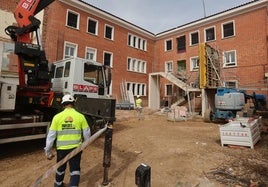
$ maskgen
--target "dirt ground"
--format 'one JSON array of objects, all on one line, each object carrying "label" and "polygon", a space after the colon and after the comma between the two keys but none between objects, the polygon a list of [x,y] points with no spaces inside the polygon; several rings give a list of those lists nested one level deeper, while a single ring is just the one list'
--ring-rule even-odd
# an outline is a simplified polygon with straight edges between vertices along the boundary
[{"label": "dirt ground", "polygon": [[[260,141],[255,145],[253,149],[247,147],[227,146],[221,147],[219,128],[219,124],[211,123],[204,123],[202,119],[197,117],[183,121],[168,121],[165,114],[147,110],[143,120],[138,120],[134,110],[116,110],[116,116],[117,120],[114,124],[112,155],[111,167],[108,174],[110,183],[109,186],[116,187],[135,187],[135,172],[138,166],[143,163],[151,167],[151,187],[212,187],[231,186],[238,187],[268,186],[268,132],[262,132]],[[43,149],[45,145],[45,140],[37,140],[39,141],[23,142],[0,145],[0,164],[1,168],[0,173],[0,183],[2,187],[23,187],[32,186],[36,179],[47,171],[55,162],[55,158],[50,161],[45,158]],[[81,176],[80,187],[100,187],[103,180],[103,155],[104,137],[102,136],[83,151],[81,165]],[[46,187],[53,186],[54,173],[42,182],[40,186]],[[64,183],[68,185],[69,174],[66,174]]]}]

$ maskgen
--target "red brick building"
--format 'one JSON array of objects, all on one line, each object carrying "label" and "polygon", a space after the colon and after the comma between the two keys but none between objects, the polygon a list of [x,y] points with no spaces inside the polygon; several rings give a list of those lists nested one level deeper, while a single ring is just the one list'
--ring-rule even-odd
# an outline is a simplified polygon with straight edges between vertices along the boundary
[{"label": "red brick building", "polygon": [[[65,57],[74,56],[85,58],[90,58],[111,66],[113,75],[112,78],[111,95],[120,101],[122,98],[120,85],[125,84],[127,89],[132,91],[134,95],[142,95],[146,105],[148,101],[149,91],[159,98],[167,97],[174,101],[185,95],[185,90],[174,84],[162,78],[159,79],[159,92],[154,88],[150,88],[149,78],[151,73],[162,72],[171,73],[191,86],[198,86],[199,72],[198,49],[199,43],[206,43],[219,51],[219,59],[221,63],[220,76],[224,85],[243,89],[259,91],[267,95],[267,87],[266,78],[268,75],[268,18],[267,14],[268,8],[268,0],[262,0],[251,2],[190,23],[156,34],[152,33],[129,22],[79,0],[57,0],[46,8],[44,12],[42,33],[44,46],[49,62],[60,60]],[[16,1],[8,1],[8,3],[1,3],[1,10],[12,12],[11,3],[15,4]],[[151,99],[158,104],[151,106],[159,108],[160,104],[160,99],[155,100]],[[1,39],[7,40],[1,36]]]}]

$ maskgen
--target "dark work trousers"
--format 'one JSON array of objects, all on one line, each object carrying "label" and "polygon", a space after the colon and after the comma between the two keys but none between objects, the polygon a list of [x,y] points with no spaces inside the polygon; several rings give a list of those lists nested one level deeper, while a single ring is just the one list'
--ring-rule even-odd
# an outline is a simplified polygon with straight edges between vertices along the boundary
[{"label": "dark work trousers", "polygon": [[[79,183],[80,179],[80,164],[82,151],[73,157],[68,161],[69,165],[70,175],[70,179],[69,186],[72,187],[77,187]],[[66,163],[59,167],[56,172],[54,187],[62,187],[65,174],[66,167],[67,165],[67,161]],[[57,162],[58,162],[63,159],[66,155],[70,153],[73,149],[69,150],[57,150]]]}]

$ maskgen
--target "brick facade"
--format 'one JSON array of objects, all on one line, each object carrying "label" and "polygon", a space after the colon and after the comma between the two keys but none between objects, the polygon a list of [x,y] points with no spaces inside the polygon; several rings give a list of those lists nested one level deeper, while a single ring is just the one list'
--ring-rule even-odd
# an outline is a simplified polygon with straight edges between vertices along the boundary
[{"label": "brick facade", "polygon": [[[194,56],[198,56],[198,45],[190,46],[190,33],[199,31],[199,43],[205,42],[204,37],[204,29],[212,27],[215,27],[216,40],[207,43],[220,51],[220,61],[223,62],[223,58],[222,53],[226,51],[235,50],[236,52],[237,65],[235,67],[223,68],[221,70],[222,81],[235,80],[238,82],[238,86],[250,90],[266,90],[262,92],[267,95],[267,91],[265,73],[268,73],[268,58],[267,54],[268,36],[267,1],[253,2],[196,21],[171,30],[165,31],[158,34],[154,34],[117,17],[81,1],[70,0],[62,1],[57,0],[50,5],[45,10],[43,22],[43,42],[47,57],[50,62],[56,61],[62,59],[64,54],[64,42],[75,43],[78,47],[77,56],[84,59],[86,47],[97,48],[97,61],[104,62],[103,55],[105,51],[113,54],[112,81],[112,96],[121,101],[120,85],[121,81],[143,83],[147,86],[144,100],[147,104],[148,88],[148,74],[154,72],[165,71],[165,62],[169,61],[173,61],[173,73],[177,73],[177,62],[183,60],[186,62],[186,76],[189,82],[197,81],[198,71],[190,71],[190,58]],[[131,72],[127,70],[127,61],[128,57],[140,59],[146,62],[146,73]],[[129,33],[145,39],[147,43],[147,50],[145,51],[128,46],[128,37]],[[74,29],[66,26],[66,20],[67,10],[73,11],[79,14],[79,29]],[[222,24],[231,21],[234,23],[235,35],[228,38],[222,38]],[[93,35],[86,32],[88,16],[98,21],[98,35]],[[186,35],[186,52],[178,53],[176,49],[176,38]],[[107,24],[114,28],[114,40],[105,39],[104,34],[104,26]],[[5,1],[5,3],[1,3],[1,9],[12,11],[18,1]],[[172,50],[165,52],[165,42],[168,38],[172,40]],[[164,82],[161,91],[161,97],[165,97],[165,80],[160,80]],[[177,92],[180,90],[176,88],[172,91]]]}]

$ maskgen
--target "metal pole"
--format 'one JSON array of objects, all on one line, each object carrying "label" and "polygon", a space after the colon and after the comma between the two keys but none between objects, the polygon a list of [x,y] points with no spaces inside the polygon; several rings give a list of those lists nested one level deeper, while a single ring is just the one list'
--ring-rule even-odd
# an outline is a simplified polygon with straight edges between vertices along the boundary
[{"label": "metal pole", "polygon": [[206,17],[206,13],[205,4],[205,0],[202,0],[203,4],[204,17]]},{"label": "metal pole", "polygon": [[109,184],[108,177],[108,171],[111,164],[111,159],[112,145],[112,141],[113,129],[112,124],[109,124],[105,134],[104,151],[103,163],[104,171],[103,177],[103,181],[102,185],[105,186],[107,186]]}]

